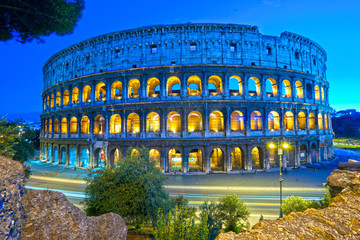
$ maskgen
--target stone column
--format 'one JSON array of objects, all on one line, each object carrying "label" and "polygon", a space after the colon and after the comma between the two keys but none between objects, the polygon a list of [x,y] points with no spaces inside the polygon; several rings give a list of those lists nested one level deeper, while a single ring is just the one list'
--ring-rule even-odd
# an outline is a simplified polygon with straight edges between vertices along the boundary
[{"label": "stone column", "polygon": [[70,105],[71,107],[72,103],[72,90],[73,88],[71,84],[70,86],[68,86],[69,97],[69,101],[68,105]]},{"label": "stone column", "polygon": [[144,76],[142,74],[140,81],[141,84],[140,91],[141,89],[140,93],[140,97],[139,95],[140,100],[145,100],[147,96],[146,93],[146,86],[147,84]]},{"label": "stone column", "polygon": [[122,98],[124,102],[126,102],[128,98],[128,81],[125,76],[124,74],[122,84]]},{"label": "stone column", "polygon": [[163,145],[162,149],[163,155],[163,161],[164,167],[163,172],[169,172],[169,163],[168,158],[167,154],[168,155],[165,147]]},{"label": "stone column", "polygon": [[187,84],[186,79],[184,73],[181,77],[181,89],[180,93],[181,91],[180,95],[181,93],[181,98],[185,98],[186,99],[188,95]]},{"label": "stone column", "polygon": [[206,161],[203,161],[205,164],[204,168],[206,173],[209,173],[211,170],[210,158],[209,147],[207,144],[205,147],[205,155],[204,157]]},{"label": "stone column", "polygon": [[121,122],[122,120],[121,129],[121,137],[124,138],[125,138],[126,134],[126,129],[127,131],[126,126],[127,122],[126,117],[126,111],[124,110],[122,110],[121,115]]},{"label": "stone column", "polygon": [[145,138],[146,134],[146,118],[145,111],[143,108],[141,111],[140,117],[141,115],[140,124],[140,136],[141,138]]},{"label": "stone column", "polygon": [[300,147],[298,142],[295,142],[294,147],[295,164],[295,167],[299,167],[300,165],[300,152],[299,147]]},{"label": "stone column", "polygon": [[230,136],[231,134],[231,118],[230,107],[226,106],[225,124],[225,126],[226,136]]},{"label": "stone column", "polygon": [[181,123],[182,127],[182,136],[185,137],[188,135],[188,118],[186,110],[186,108],[182,108],[181,115],[182,113],[182,125]]},{"label": "stone column", "polygon": [[206,98],[210,97],[209,96],[208,83],[208,79],[207,79],[208,77],[206,73],[204,71],[202,74],[202,79],[201,83],[202,81],[203,92],[202,96],[204,96]]},{"label": "stone column", "polygon": [[110,79],[106,79],[105,81],[106,87],[106,103],[108,103],[111,99],[111,83]]},{"label": "stone column", "polygon": [[91,86],[91,91],[90,96],[91,102],[93,105],[96,101],[95,90],[97,89],[95,89],[96,87],[94,83],[92,82],[91,81],[90,88]]},{"label": "stone column", "polygon": [[104,138],[107,139],[108,139],[110,126],[110,112],[106,111],[105,111],[104,115],[105,121],[105,127]]},{"label": "stone column", "polygon": [[165,147],[161,147],[161,157],[160,166],[161,172],[165,173],[166,169],[166,156]]},{"label": "stone column", "polygon": [[69,144],[66,144],[66,154],[65,165],[69,165],[70,157],[70,149]]},{"label": "stone column", "polygon": [[251,151],[251,146],[248,144],[246,144],[245,147],[245,156],[246,154],[245,161],[245,165],[244,163],[245,170],[251,171],[252,170],[252,166]]},{"label": "stone column", "polygon": [[166,136],[166,113],[164,108],[161,109],[161,114],[160,119],[161,119],[160,123],[161,133],[161,138],[165,138]]},{"label": "stone column", "polygon": [[224,75],[223,88],[223,94],[222,92],[223,98],[228,98],[230,96],[229,89],[229,75],[227,74]]},{"label": "stone column", "polygon": [[226,151],[225,155],[226,157],[224,162],[225,166],[223,167],[225,167],[225,171],[228,172],[230,172],[232,170],[231,157],[231,150],[229,145],[226,145],[226,147],[225,151]]},{"label": "stone column", "polygon": [[260,80],[260,89],[261,93],[260,91],[261,100],[263,100],[266,96],[266,80],[269,78],[266,76],[262,75]]},{"label": "stone column", "polygon": [[208,109],[208,105],[209,104],[205,103],[205,108],[204,110],[205,114],[203,120],[203,125],[205,126],[204,130],[205,128],[205,137],[208,132],[209,134],[209,116]]},{"label": "stone column", "polygon": [[182,171],[183,173],[187,173],[189,169],[189,162],[188,158],[187,147],[185,146],[183,146],[183,150],[182,159],[183,159],[182,164]]},{"label": "stone column", "polygon": [[78,98],[79,96],[79,102],[80,104],[83,103],[83,85],[84,84],[80,83],[78,84],[79,94]]},{"label": "stone column", "polygon": [[77,145],[76,148],[76,167],[82,167],[81,164],[81,149],[80,145]]},{"label": "stone column", "polygon": [[283,135],[285,130],[284,127],[285,116],[284,115],[284,110],[282,107],[280,110],[280,115],[279,113],[280,117],[280,135]]},{"label": "stone column", "polygon": [[166,78],[165,74],[161,74],[160,77],[160,97],[163,101],[167,96],[166,89]]},{"label": "stone column", "polygon": [[298,110],[296,107],[294,110],[294,132],[296,136],[298,133],[299,128],[298,125]]}]

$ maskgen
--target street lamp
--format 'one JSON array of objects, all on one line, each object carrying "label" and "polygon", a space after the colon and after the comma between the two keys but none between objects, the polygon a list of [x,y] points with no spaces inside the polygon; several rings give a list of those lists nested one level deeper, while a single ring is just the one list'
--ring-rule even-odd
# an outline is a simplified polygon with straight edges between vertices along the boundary
[{"label": "street lamp", "polygon": [[280,211],[279,218],[281,218],[283,217],[282,208],[282,184],[283,180],[282,175],[282,156],[285,148],[286,150],[289,146],[288,143],[285,142],[285,138],[281,139],[281,141],[277,138],[273,138],[272,141],[273,139],[277,140],[276,143],[270,142],[269,146],[271,149],[275,149],[277,146],[279,159],[280,175],[279,181],[280,183]]}]

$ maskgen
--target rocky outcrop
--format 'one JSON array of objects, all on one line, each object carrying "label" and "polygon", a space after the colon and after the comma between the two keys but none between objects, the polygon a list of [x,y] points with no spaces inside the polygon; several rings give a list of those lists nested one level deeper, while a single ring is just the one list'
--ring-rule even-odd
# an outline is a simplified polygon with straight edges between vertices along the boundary
[{"label": "rocky outcrop", "polygon": [[24,189],[24,177],[22,164],[0,156],[0,191],[1,195],[0,204],[0,239],[104,239],[126,239],[127,235],[127,228],[125,222],[119,215],[112,213],[105,214],[97,217],[87,217],[84,212],[69,202],[61,192]]},{"label": "rocky outcrop", "polygon": [[278,220],[263,220],[254,226],[251,231],[247,231],[237,234],[232,232],[221,234],[215,239],[219,240],[232,239],[232,240],[243,239],[360,239],[360,167],[358,170],[353,165],[350,169],[359,171],[351,171],[345,168],[333,171],[327,179],[330,190],[333,197],[328,208],[317,210],[313,209],[309,209],[302,213],[298,212],[292,213]]}]

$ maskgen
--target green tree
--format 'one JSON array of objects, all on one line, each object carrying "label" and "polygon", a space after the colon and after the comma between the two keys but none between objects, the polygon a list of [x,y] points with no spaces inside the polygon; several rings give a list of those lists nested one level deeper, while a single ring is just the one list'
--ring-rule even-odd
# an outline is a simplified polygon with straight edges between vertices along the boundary
[{"label": "green tree", "polygon": [[241,231],[242,229],[246,227],[245,223],[248,219],[250,214],[250,212],[244,203],[240,200],[236,194],[232,194],[234,195],[224,197],[219,199],[219,202],[216,208],[217,208],[217,215],[219,220],[223,221],[226,227],[225,230],[228,231],[233,231],[237,233]]},{"label": "green tree", "polygon": [[284,200],[284,202],[281,208],[282,209],[282,213],[286,215],[290,213],[291,212],[302,212],[309,208],[313,207],[313,201],[304,199],[302,197],[296,196],[291,196]]},{"label": "green tree", "polygon": [[131,151],[131,146],[125,156],[124,162],[117,166],[119,167],[100,170],[88,179],[89,183],[85,191],[87,196],[85,202],[87,215],[93,216],[97,216],[105,213],[112,212],[116,213],[122,216],[128,223],[133,224],[138,228],[145,222],[156,221],[156,217],[160,208],[167,212],[170,208],[170,203],[169,198],[163,187],[166,178],[155,165],[154,161],[149,161],[149,150],[143,146]]},{"label": "green tree", "polygon": [[222,229],[222,224],[220,220],[218,219],[217,212],[216,203],[212,201],[212,202],[205,201],[199,208],[200,210],[200,219],[207,219],[208,236],[208,240],[212,240],[216,238],[220,233],[221,227]]},{"label": "green tree", "polygon": [[14,38],[22,43],[29,42],[36,39],[42,42],[43,40],[42,36],[48,36],[54,33],[61,36],[73,33],[74,28],[76,24],[81,16],[81,12],[84,7],[84,0],[35,0],[2,0],[0,4],[0,41],[6,41]]}]

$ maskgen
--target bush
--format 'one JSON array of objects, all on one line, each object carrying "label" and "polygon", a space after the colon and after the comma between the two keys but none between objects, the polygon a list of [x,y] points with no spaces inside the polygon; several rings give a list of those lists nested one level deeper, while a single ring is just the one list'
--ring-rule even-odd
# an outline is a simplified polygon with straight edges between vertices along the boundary
[{"label": "bush", "polygon": [[92,216],[97,216],[105,213],[112,212],[119,214],[130,224],[134,224],[137,229],[146,222],[155,222],[159,207],[166,212],[170,210],[170,201],[168,196],[163,187],[166,178],[155,165],[155,163],[149,160],[149,151],[146,147],[136,148],[137,154],[131,154],[132,147],[127,151],[124,162],[119,165],[119,167],[115,168],[100,170],[96,174],[91,176],[88,180],[89,184],[85,190],[87,197],[85,201],[87,215]]},{"label": "bush", "polygon": [[234,195],[224,197],[220,199],[218,204],[216,207],[218,220],[223,221],[225,225],[226,226],[225,231],[233,231],[237,233],[241,231],[245,228],[247,227],[245,223],[248,219],[249,218],[250,212],[244,203],[239,199],[237,195],[233,194]]},{"label": "bush", "polygon": [[222,222],[218,219],[217,212],[216,203],[212,201],[212,202],[205,201],[199,208],[200,210],[200,218],[203,219],[207,219],[207,226],[209,234],[208,236],[208,240],[212,240],[216,238],[220,233],[220,231],[222,227]]},{"label": "bush", "polygon": [[284,200],[284,202],[281,208],[283,214],[286,215],[290,213],[291,212],[302,212],[309,208],[313,207],[313,201],[309,200],[306,200],[301,197],[297,196],[291,196]]}]

